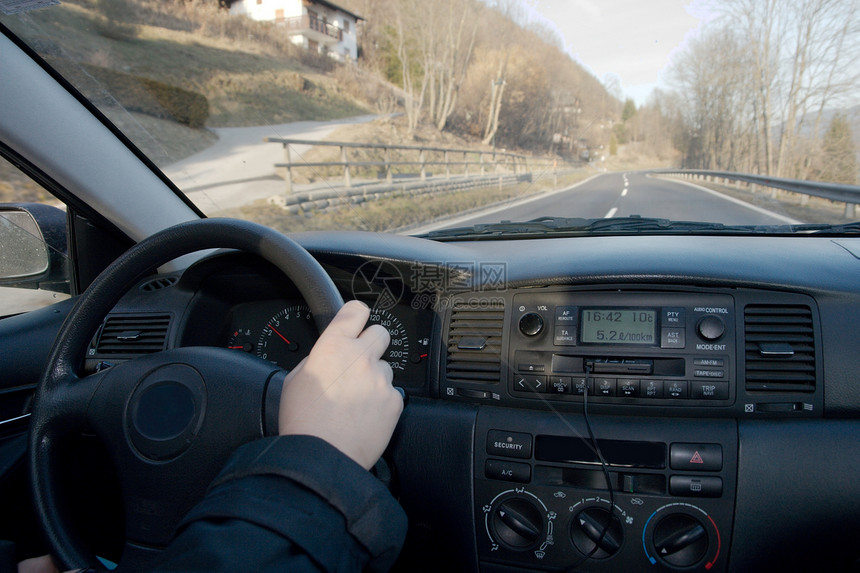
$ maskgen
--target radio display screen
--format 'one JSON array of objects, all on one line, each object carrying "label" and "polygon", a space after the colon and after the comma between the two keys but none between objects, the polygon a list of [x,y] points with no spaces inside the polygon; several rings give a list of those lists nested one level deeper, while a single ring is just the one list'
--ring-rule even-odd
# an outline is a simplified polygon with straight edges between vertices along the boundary
[{"label": "radio display screen", "polygon": [[581,311],[580,330],[580,342],[586,344],[625,344],[654,345],[658,344],[657,331],[657,313],[656,309],[636,308],[586,308]]}]

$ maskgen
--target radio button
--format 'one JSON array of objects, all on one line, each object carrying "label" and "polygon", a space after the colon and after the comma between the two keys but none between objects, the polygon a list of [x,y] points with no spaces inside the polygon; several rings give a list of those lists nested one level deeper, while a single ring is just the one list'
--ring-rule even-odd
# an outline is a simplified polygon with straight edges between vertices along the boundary
[{"label": "radio button", "polygon": [[640,389],[640,380],[618,380],[617,389],[617,395],[620,397],[638,397]]},{"label": "radio button", "polygon": [[588,395],[594,396],[593,385],[593,379],[588,379],[586,385],[586,379],[583,377],[573,377],[572,380],[572,393],[575,395],[582,396],[587,387]]},{"label": "radio button", "polygon": [[688,381],[665,381],[665,393],[666,397],[675,399],[688,397]]},{"label": "radio button", "polygon": [[664,307],[662,310],[662,325],[665,327],[676,327],[685,328],[685,307]]},{"label": "radio button", "polygon": [[485,478],[494,479],[522,483],[529,483],[531,476],[531,466],[526,463],[488,459],[485,466]]},{"label": "radio button", "polygon": [[517,365],[517,371],[530,372],[544,372],[545,368],[545,364],[527,363],[521,363]]},{"label": "radio button", "polygon": [[594,390],[596,396],[616,396],[616,379],[604,378],[596,378]]},{"label": "radio button", "polygon": [[664,383],[662,380],[642,380],[640,387],[640,396],[651,399],[658,399],[663,397]]},{"label": "radio button", "polygon": [[548,392],[558,394],[567,394],[571,392],[572,380],[570,376],[551,376],[549,386]]},{"label": "radio button", "polygon": [[685,348],[685,328],[662,328],[661,335],[661,348],[676,348],[681,349]]},{"label": "radio button", "polygon": [[488,454],[493,455],[527,459],[531,457],[532,449],[532,435],[525,433],[508,432],[497,430],[489,430],[487,437],[487,442],[486,449]]},{"label": "radio button", "polygon": [[571,324],[570,326],[556,326],[554,330],[554,335],[553,344],[557,346],[576,346],[576,328]]},{"label": "radio button", "polygon": [[722,382],[692,381],[690,393],[692,399],[725,400],[729,398],[729,392],[728,383]]},{"label": "radio button", "polygon": [[724,367],[725,363],[724,359],[720,358],[698,358],[693,361],[694,366],[717,367]]},{"label": "radio button", "polygon": [[565,324],[575,324],[577,321],[577,306],[557,306],[555,312],[555,321],[556,325]]},{"label": "radio button", "polygon": [[694,376],[698,378],[725,378],[725,371],[720,369],[694,369]]},{"label": "radio button", "polygon": [[514,390],[522,392],[545,393],[547,387],[546,380],[546,376],[532,375],[526,375],[516,374],[514,377]]}]

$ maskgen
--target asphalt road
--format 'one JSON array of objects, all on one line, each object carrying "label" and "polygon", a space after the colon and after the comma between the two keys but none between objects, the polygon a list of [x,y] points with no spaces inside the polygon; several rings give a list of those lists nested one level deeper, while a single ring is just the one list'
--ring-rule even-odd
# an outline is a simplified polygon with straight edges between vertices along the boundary
[{"label": "asphalt road", "polygon": [[522,201],[500,208],[494,208],[467,216],[454,218],[409,232],[418,233],[449,227],[499,222],[503,220],[524,221],[544,216],[595,218],[620,217],[637,215],[678,220],[714,222],[743,225],[771,225],[800,222],[785,216],[765,210],[716,192],[691,184],[647,176],[642,173],[610,173],[594,177],[569,189]]},{"label": "asphalt road", "polygon": [[[238,207],[257,200],[285,193],[285,182],[276,176],[275,164],[284,161],[285,156],[282,144],[263,142],[266,137],[290,138],[317,141],[325,138],[341,126],[372,121],[379,116],[367,115],[330,121],[306,121],[287,124],[237,128],[214,128],[218,140],[211,147],[165,168],[164,172],[205,213],[210,216],[222,210]],[[302,157],[311,147],[307,145],[290,146],[293,159]]]}]

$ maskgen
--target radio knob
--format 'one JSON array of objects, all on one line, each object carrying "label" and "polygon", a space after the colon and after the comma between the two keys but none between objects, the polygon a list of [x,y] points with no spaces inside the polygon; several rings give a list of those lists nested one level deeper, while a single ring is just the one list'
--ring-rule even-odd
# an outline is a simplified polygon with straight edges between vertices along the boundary
[{"label": "radio knob", "polygon": [[696,328],[700,337],[706,340],[717,340],[725,333],[725,324],[721,318],[713,315],[707,315],[699,320]]},{"label": "radio knob", "polygon": [[543,317],[539,314],[534,312],[530,312],[523,315],[522,316],[519,321],[519,329],[525,336],[534,336],[538,334],[543,330],[544,324]]}]

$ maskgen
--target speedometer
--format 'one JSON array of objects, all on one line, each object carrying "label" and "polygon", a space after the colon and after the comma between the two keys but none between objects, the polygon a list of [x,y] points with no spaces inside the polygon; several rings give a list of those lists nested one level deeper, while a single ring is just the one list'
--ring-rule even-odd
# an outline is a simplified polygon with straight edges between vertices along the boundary
[{"label": "speedometer", "polygon": [[390,343],[388,348],[382,358],[390,364],[396,378],[399,372],[401,373],[405,371],[409,357],[409,341],[407,332],[399,318],[387,310],[374,308],[371,312],[368,324],[379,324],[387,329],[390,335]]}]

